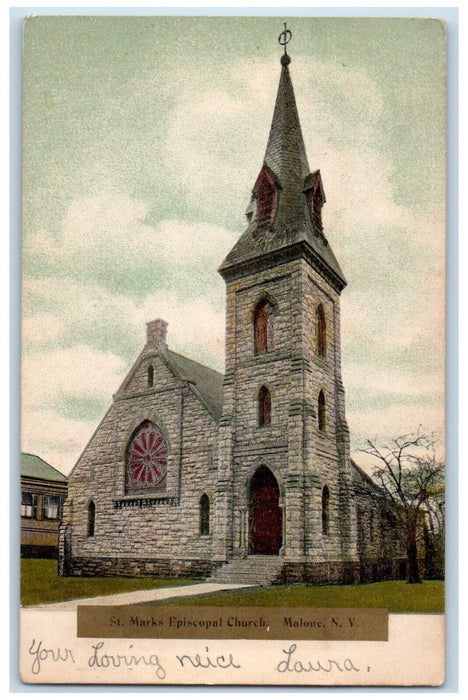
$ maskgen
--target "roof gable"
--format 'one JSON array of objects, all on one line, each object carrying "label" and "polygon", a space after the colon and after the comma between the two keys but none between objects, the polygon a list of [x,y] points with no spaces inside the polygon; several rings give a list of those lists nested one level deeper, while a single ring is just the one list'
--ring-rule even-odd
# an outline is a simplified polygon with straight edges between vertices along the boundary
[{"label": "roof gable", "polygon": [[67,483],[68,479],[65,475],[50,465],[38,456],[27,453],[21,453],[21,476],[25,477],[41,479],[58,482]]},{"label": "roof gable", "polygon": [[[158,351],[152,351],[146,345],[144,349],[139,355],[115,395],[114,399],[130,395],[136,395],[150,393],[162,388],[167,388],[172,385],[176,387],[178,382],[187,381],[192,391],[216,421],[221,418],[223,407],[223,375],[211,368],[165,348]],[[153,367],[153,384],[148,387],[148,370],[149,366]]]},{"label": "roof gable", "polygon": [[215,370],[202,364],[181,355],[170,350],[166,350],[161,354],[174,373],[179,379],[188,381],[191,385],[192,390],[202,402],[215,420],[219,421],[221,417],[223,409],[223,375]]}]

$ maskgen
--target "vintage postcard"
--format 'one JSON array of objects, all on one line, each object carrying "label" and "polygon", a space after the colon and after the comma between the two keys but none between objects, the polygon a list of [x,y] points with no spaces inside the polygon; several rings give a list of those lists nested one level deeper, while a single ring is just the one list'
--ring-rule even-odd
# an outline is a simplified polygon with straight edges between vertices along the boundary
[{"label": "vintage postcard", "polygon": [[445,344],[445,297],[446,27],[439,19],[153,16],[34,16],[24,23],[20,673],[25,683],[412,686],[444,683],[445,469],[444,392]]}]

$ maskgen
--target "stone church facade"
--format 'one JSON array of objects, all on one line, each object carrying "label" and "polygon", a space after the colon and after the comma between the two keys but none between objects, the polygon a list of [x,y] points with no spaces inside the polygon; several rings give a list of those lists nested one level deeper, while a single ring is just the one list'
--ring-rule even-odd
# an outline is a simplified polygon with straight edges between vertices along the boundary
[{"label": "stone church facade", "polygon": [[402,575],[403,554],[399,535],[382,493],[352,461],[341,372],[340,323],[340,295],[347,283],[323,230],[321,215],[325,194],[319,170],[310,172],[289,71],[289,56],[285,53],[267,149],[247,211],[248,227],[218,269],[226,283],[226,362],[224,375],[169,350],[166,322],[160,319],[147,323],[147,342],[115,396],[110,407],[72,471],[60,534],[59,572],[65,575],[117,574],[126,575],[194,575],[220,581],[283,582],[358,582]]}]

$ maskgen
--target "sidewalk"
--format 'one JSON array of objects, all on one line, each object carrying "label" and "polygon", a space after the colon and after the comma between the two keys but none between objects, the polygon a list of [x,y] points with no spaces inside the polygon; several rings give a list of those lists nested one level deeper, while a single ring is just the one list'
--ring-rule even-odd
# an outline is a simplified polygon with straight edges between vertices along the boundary
[{"label": "sidewalk", "polygon": [[191,585],[145,590],[102,596],[83,598],[53,603],[31,606],[27,606],[27,610],[62,611],[76,611],[78,605],[125,605],[154,602],[165,599],[199,595],[206,593],[251,587],[250,584],[199,583]]}]

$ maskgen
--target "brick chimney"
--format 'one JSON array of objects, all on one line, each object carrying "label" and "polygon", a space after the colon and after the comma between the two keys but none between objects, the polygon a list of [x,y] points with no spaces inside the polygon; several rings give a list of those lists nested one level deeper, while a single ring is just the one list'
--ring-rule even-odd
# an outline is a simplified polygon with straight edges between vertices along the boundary
[{"label": "brick chimney", "polygon": [[147,323],[147,346],[158,351],[167,349],[166,337],[168,324],[164,319],[156,319]]}]

